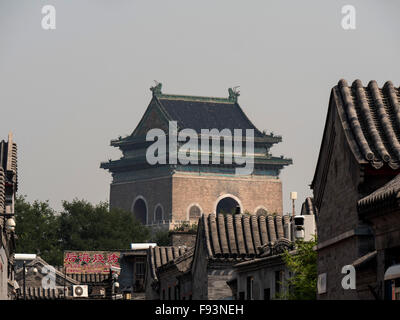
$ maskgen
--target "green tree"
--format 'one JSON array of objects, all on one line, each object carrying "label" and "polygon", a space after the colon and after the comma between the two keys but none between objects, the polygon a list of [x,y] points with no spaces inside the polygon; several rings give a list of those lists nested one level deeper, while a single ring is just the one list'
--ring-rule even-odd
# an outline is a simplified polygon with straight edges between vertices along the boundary
[{"label": "green tree", "polygon": [[282,256],[285,263],[291,273],[291,277],[285,283],[287,290],[285,290],[284,298],[291,300],[312,300],[316,299],[317,277],[317,253],[314,249],[314,247],[317,243],[316,237],[311,241],[301,241],[303,240],[296,241],[296,251],[294,254],[287,251],[284,252]]},{"label": "green tree", "polygon": [[145,242],[149,239],[150,235],[148,228],[142,225],[130,212],[120,209],[108,209],[108,204],[104,202],[94,205],[84,200],[75,199],[71,202],[63,201],[63,211],[60,216],[60,235],[62,239],[62,246],[63,250],[105,250],[128,249],[131,242]]},{"label": "green tree", "polygon": [[58,214],[50,207],[48,202],[36,201],[29,203],[25,197],[19,196],[16,201],[15,211],[16,215],[17,252],[30,253],[35,253],[52,265],[63,265],[63,250],[105,250],[128,249],[131,242],[147,242],[150,237],[150,233],[147,227],[143,226],[131,213],[120,209],[108,209],[108,203],[101,203],[94,205],[84,200],[74,200],[70,202],[64,201],[62,214]]},{"label": "green tree", "polygon": [[151,242],[156,243],[157,243],[158,246],[171,246],[171,242],[170,233],[168,230],[161,230],[156,232],[155,232],[151,239]]},{"label": "green tree", "polygon": [[41,256],[46,261],[51,264],[60,264],[63,260],[63,254],[60,243],[61,239],[59,235],[59,221],[55,211],[50,207],[48,202],[36,201],[29,203],[24,195],[16,198],[15,208],[16,228],[17,241],[16,239],[16,249],[18,253],[35,253]]}]

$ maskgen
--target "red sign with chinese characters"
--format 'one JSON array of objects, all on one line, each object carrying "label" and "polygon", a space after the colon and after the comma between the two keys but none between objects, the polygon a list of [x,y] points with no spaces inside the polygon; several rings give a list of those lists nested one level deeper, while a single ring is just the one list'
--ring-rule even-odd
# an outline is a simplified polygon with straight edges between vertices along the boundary
[{"label": "red sign with chinese characters", "polygon": [[120,267],[119,260],[120,256],[120,252],[100,251],[64,251],[64,266],[66,269],[66,273],[71,274],[93,274],[97,273],[104,274],[109,274],[111,266]]}]

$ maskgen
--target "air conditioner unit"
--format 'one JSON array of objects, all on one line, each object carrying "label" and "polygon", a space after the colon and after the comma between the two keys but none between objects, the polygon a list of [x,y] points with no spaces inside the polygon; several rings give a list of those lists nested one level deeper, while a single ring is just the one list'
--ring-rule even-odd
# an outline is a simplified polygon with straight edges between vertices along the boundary
[{"label": "air conditioner unit", "polygon": [[77,298],[81,298],[88,297],[88,286],[86,285],[73,285],[73,297]]}]

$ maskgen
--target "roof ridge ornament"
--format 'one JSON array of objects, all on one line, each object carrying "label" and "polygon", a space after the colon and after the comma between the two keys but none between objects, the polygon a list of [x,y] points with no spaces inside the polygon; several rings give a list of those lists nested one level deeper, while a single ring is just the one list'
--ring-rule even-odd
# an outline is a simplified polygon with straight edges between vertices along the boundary
[{"label": "roof ridge ornament", "polygon": [[229,95],[229,100],[235,102],[237,102],[238,98],[239,95],[240,97],[240,92],[238,88],[241,86],[236,86],[232,88],[230,88],[228,89]]},{"label": "roof ridge ornament", "polygon": [[162,95],[161,89],[162,87],[162,83],[155,80],[154,79],[155,85],[150,88],[151,92],[152,90],[153,96],[158,96]]}]

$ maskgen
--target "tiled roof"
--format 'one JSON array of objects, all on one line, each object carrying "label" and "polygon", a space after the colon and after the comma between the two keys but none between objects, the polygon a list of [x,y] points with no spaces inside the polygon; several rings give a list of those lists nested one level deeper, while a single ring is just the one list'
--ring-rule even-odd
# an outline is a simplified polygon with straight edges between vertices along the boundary
[{"label": "tiled roof", "polygon": [[62,289],[46,289],[39,287],[27,287],[26,290],[26,300],[47,300],[58,299],[62,299],[64,298],[63,294]]},{"label": "tiled roof", "polygon": [[77,281],[81,284],[87,284],[102,283],[108,281],[110,276],[107,274],[96,273],[94,274],[67,274],[67,276]]},{"label": "tiled roof", "polygon": [[363,198],[358,201],[358,210],[362,212],[362,211],[367,210],[371,207],[375,206],[380,203],[385,203],[383,204],[388,205],[391,203],[390,199],[395,201],[396,205],[397,203],[396,199],[400,198],[400,174],[380,188],[376,190],[367,196]]},{"label": "tiled roof", "polygon": [[247,117],[236,102],[224,102],[208,100],[200,101],[186,97],[176,99],[176,98],[159,96],[158,100],[161,106],[173,121],[177,121],[178,127],[181,129],[187,128],[194,129],[197,133],[201,133],[201,129],[216,129],[221,130],[225,128],[231,130],[232,134],[234,129],[253,129],[255,137],[260,137],[264,136],[253,124]]},{"label": "tiled roof", "polygon": [[317,209],[314,204],[313,198],[311,197],[307,197],[303,203],[302,206],[301,211],[301,215],[316,215],[317,211]]},{"label": "tiled roof", "polygon": [[3,168],[0,165],[0,213],[4,213],[5,207],[5,176]]},{"label": "tiled roof", "polygon": [[250,259],[255,257],[268,255],[280,250],[281,245],[290,246],[291,242],[287,235],[285,225],[289,224],[289,216],[272,215],[262,216],[239,214],[235,215],[211,214],[207,216],[203,214],[200,220],[200,226],[203,231],[209,258],[214,259]]},{"label": "tiled roof", "polygon": [[169,246],[157,246],[155,247],[150,247],[148,252],[149,252],[148,256],[150,269],[150,273],[153,279],[157,279],[157,270],[162,267],[172,262],[176,262],[178,258],[182,257],[185,253],[190,252],[188,248],[184,246],[177,247]]},{"label": "tiled roof", "polygon": [[[101,273],[93,273],[89,274],[79,273],[66,273],[67,279],[71,279],[79,284],[90,284],[103,283],[109,280],[110,275],[109,274],[109,273],[105,274]],[[65,270],[63,266],[55,266],[56,270],[61,273],[64,274]]]},{"label": "tiled roof", "polygon": [[400,168],[400,89],[395,87],[390,80],[384,84],[383,88],[379,88],[376,81],[370,81],[365,88],[360,80],[355,80],[350,87],[343,78],[333,90],[338,102],[338,110],[351,148],[356,157],[359,162],[368,162],[375,168],[380,168],[386,163],[393,169]]},{"label": "tiled roof", "polygon": [[[80,281],[69,274],[65,275],[64,272],[64,268],[61,266],[54,266],[56,275],[58,277],[61,279],[65,279],[69,284],[73,284],[75,285],[80,284]],[[26,266],[27,268],[32,267],[42,268],[49,265],[48,263],[39,256],[37,256],[35,260],[30,261]],[[22,274],[23,268],[21,267],[17,269],[15,278],[22,281]]]}]

